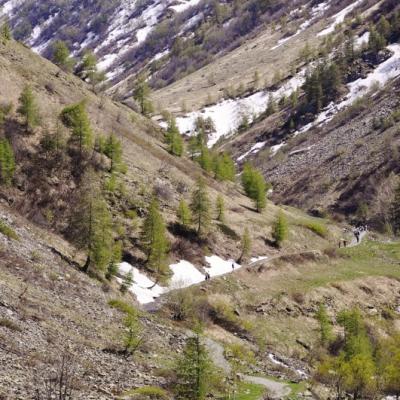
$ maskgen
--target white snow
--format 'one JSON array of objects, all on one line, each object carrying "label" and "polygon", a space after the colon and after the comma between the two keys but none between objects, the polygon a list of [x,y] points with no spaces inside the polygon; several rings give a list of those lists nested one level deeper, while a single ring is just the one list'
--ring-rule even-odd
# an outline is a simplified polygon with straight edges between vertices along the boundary
[{"label": "white snow", "polygon": [[[357,100],[361,98],[373,89],[377,85],[382,86],[392,79],[400,76],[400,44],[393,44],[386,47],[393,52],[393,55],[385,61],[377,66],[365,79],[361,78],[348,84],[349,93],[347,94],[345,98],[338,103],[331,103],[323,110],[318,114],[317,118],[294,133],[294,136],[307,132],[313,127],[320,126],[332,120],[338,112],[351,105]],[[284,142],[271,147],[272,156],[281,148],[287,144]],[[302,151],[306,151],[311,150],[308,148],[306,149],[302,149]]]},{"label": "white snow", "polygon": [[169,7],[179,13],[184,11],[190,7],[197,5],[200,1],[201,0],[186,0],[188,1],[181,0],[181,3],[177,5]]},{"label": "white snow", "polygon": [[131,290],[136,296],[139,303],[144,304],[152,302],[163,293],[164,293],[166,288],[161,287],[150,279],[136,268],[132,266],[126,262],[122,262],[119,266],[119,272],[125,275],[131,271],[133,275],[133,283],[129,290]]},{"label": "white snow", "polygon": [[346,16],[358,6],[364,0],[357,0],[353,2],[353,3],[346,7],[342,10],[332,17],[333,21],[333,23],[328,27],[317,34],[317,36],[324,36],[329,34],[335,31],[336,26],[340,24],[344,21]]},{"label": "white snow", "polygon": [[[300,25],[297,31],[292,35],[288,37],[279,40],[277,44],[270,49],[272,50],[276,49],[281,46],[286,42],[297,36],[312,24],[312,23],[315,19],[323,14],[330,6],[329,1],[327,1],[314,6],[311,10],[311,17]],[[292,10],[291,14],[296,12],[296,10]]]},{"label": "white snow", "polygon": [[177,285],[182,284],[186,287],[200,282],[204,281],[205,277],[195,266],[187,261],[182,260],[178,263],[170,266],[173,275],[171,279],[171,285]]},{"label": "white snow", "polygon": [[367,31],[365,33],[355,39],[354,45],[356,49],[362,48],[364,45],[368,43],[370,35],[370,33],[371,32]]},{"label": "white snow", "polygon": [[5,15],[9,17],[13,14],[13,10],[18,7],[21,2],[21,0],[8,0],[0,9],[0,16],[1,16]]},{"label": "white snow", "polygon": [[282,143],[273,146],[272,145],[270,149],[271,153],[272,156],[276,154],[280,149],[286,145],[286,142],[280,142]]},{"label": "white snow", "polygon": [[253,257],[250,259],[251,263],[251,264],[261,261],[268,259],[270,257],[264,256],[259,256],[257,257]]},{"label": "white snow", "polygon": [[[127,262],[123,262],[119,264],[119,274],[123,276],[130,272],[133,274],[133,283],[129,289],[136,297],[138,302],[142,304],[147,304],[152,302],[161,295],[175,289],[180,289],[205,281],[205,274],[201,273],[194,265],[187,261],[182,260],[177,263],[170,265],[172,276],[168,286],[161,286]],[[240,268],[240,265],[231,260],[226,261],[216,255],[210,257],[206,257],[206,262],[208,266],[203,268],[209,273],[211,277],[218,276],[231,272]],[[122,282],[122,278],[118,278],[118,282]],[[234,269],[231,268],[234,263]]]},{"label": "white snow", "polygon": [[241,268],[241,265],[237,264],[234,260],[224,260],[218,256],[214,255],[209,257],[206,256],[205,259],[209,266],[205,268],[208,273],[209,273],[211,277],[223,275],[231,272],[240,268]]},{"label": "white snow", "polygon": [[181,133],[192,134],[195,132],[195,122],[198,117],[211,118],[215,126],[215,131],[209,135],[208,147],[212,147],[221,137],[230,135],[236,131],[245,116],[251,122],[266,109],[270,94],[276,101],[283,96],[288,96],[304,83],[305,69],[304,69],[282,85],[279,89],[274,92],[262,91],[257,92],[245,98],[231,99],[224,100],[214,105],[206,107],[199,111],[195,111],[176,119],[178,127]]},{"label": "white snow", "polygon": [[255,154],[261,150],[265,146],[266,142],[265,141],[263,142],[259,142],[252,146],[251,149],[236,159],[239,162],[248,157],[249,155],[254,154]]}]

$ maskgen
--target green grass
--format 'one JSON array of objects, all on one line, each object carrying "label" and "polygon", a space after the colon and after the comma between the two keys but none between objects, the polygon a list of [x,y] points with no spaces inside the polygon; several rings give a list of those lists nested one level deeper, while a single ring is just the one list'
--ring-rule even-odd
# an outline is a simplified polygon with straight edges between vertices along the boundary
[{"label": "green grass", "polygon": [[19,240],[19,238],[17,234],[14,230],[4,223],[5,222],[0,221],[0,233],[6,236],[7,238],[15,240]]},{"label": "green grass", "polygon": [[118,299],[110,299],[108,302],[109,306],[116,309],[121,312],[132,315],[136,315],[138,312],[135,307],[134,307],[125,301]]},{"label": "green grass", "polygon": [[[238,384],[238,392],[236,395],[235,399],[238,400],[259,400],[263,398],[262,396],[266,393],[266,388],[261,385],[254,384],[250,383],[242,382]],[[224,400],[228,400],[228,396],[222,399]]]},{"label": "green grass", "polygon": [[319,287],[323,287],[335,282],[348,281],[364,277],[373,276],[380,276],[393,277],[400,280],[400,242],[392,243],[385,243],[370,241],[365,241],[360,245],[355,247],[342,249],[338,250],[339,258],[321,262],[307,269],[307,274],[294,280],[284,282],[286,287],[293,286],[291,289],[298,291],[303,291]]},{"label": "green grass", "polygon": [[323,224],[315,221],[303,221],[298,224],[301,226],[303,226],[319,236],[325,239],[328,235],[328,231],[327,227]]}]

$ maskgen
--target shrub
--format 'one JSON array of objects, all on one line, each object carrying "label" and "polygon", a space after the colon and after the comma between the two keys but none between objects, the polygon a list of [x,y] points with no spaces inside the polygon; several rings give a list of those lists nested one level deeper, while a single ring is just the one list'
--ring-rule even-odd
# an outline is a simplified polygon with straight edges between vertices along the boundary
[{"label": "shrub", "polygon": [[7,318],[0,318],[0,326],[2,326],[10,330],[17,332],[21,332],[22,330],[18,325],[11,320]]},{"label": "shrub", "polygon": [[170,398],[167,392],[163,389],[158,387],[152,386],[146,386],[140,388],[129,391],[127,394],[131,399],[138,400],[167,400]]},{"label": "shrub", "polygon": [[120,299],[110,299],[108,302],[109,306],[116,309],[121,312],[132,315],[136,315],[137,314],[137,310],[131,305],[124,301]]},{"label": "shrub", "polygon": [[316,222],[308,221],[307,221],[302,224],[302,225],[319,236],[323,238],[326,238],[328,235],[328,231],[326,227],[322,224]]},{"label": "shrub", "polygon": [[4,223],[5,222],[0,221],[0,233],[6,236],[7,238],[15,240],[19,240],[19,238],[17,234],[14,230]]}]

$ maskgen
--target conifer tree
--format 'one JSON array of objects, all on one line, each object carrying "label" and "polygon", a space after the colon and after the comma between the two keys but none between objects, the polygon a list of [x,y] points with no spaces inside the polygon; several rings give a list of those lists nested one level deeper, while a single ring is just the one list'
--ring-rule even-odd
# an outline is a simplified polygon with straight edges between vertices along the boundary
[{"label": "conifer tree", "polygon": [[131,270],[123,276],[120,288],[121,293],[125,294],[132,285],[133,283],[133,274]]},{"label": "conifer tree", "polygon": [[121,261],[122,257],[122,241],[118,241],[114,243],[112,250],[112,255],[109,264],[108,263],[107,271],[105,276],[107,280],[111,280],[118,272],[118,265]]},{"label": "conifer tree", "polygon": [[80,103],[69,106],[63,109],[60,115],[60,118],[64,125],[72,130],[72,140],[78,144],[79,148],[80,155],[82,156],[84,150],[91,148],[92,144],[92,132],[89,119],[86,111],[84,102],[80,102]]},{"label": "conifer tree", "polygon": [[19,98],[19,104],[18,113],[24,118],[26,131],[27,132],[34,129],[38,125],[40,120],[39,115],[38,106],[37,106],[35,97],[30,86],[26,85],[24,88]]},{"label": "conifer tree", "polygon": [[14,153],[12,147],[7,139],[0,139],[0,183],[9,186],[11,183],[14,175],[15,169],[15,162]]},{"label": "conifer tree", "polygon": [[200,155],[198,161],[202,169],[206,171],[206,172],[210,172],[212,169],[212,160],[209,149],[208,148],[206,145],[202,145],[200,149]]},{"label": "conifer tree", "polygon": [[123,324],[124,322],[125,331],[123,339],[124,346],[124,350],[126,355],[131,355],[138,350],[144,341],[143,329],[142,327],[137,313],[128,313],[124,319]]},{"label": "conifer tree", "polygon": [[283,213],[284,212],[279,212],[279,213],[275,222],[273,226],[272,235],[275,242],[278,247],[281,247],[283,243],[286,239],[288,234],[288,228],[286,218]]},{"label": "conifer tree", "polygon": [[391,218],[393,230],[396,236],[400,234],[400,183],[399,183],[395,191],[395,195],[392,203],[391,210]]},{"label": "conifer tree", "polygon": [[169,243],[166,234],[166,229],[164,221],[159,208],[159,204],[156,198],[153,196],[149,209],[148,214],[144,222],[141,237],[142,242],[147,258],[147,264],[149,268],[154,270],[159,276],[166,276],[169,271],[168,262]]},{"label": "conifer tree", "polygon": [[181,199],[181,200],[178,207],[177,214],[178,220],[181,225],[186,228],[190,225],[192,217],[190,209],[188,205],[184,199]]},{"label": "conifer tree", "polygon": [[379,52],[381,50],[385,47],[386,43],[386,41],[384,37],[372,26],[370,29],[370,34],[368,43],[368,47],[372,54],[376,56]]},{"label": "conifer tree", "polygon": [[183,152],[183,140],[178,128],[176,124],[176,122],[175,118],[171,117],[169,121],[168,127],[166,135],[166,140],[169,147],[169,151],[170,153],[179,157],[182,156]]},{"label": "conifer tree", "polygon": [[266,111],[266,115],[269,116],[275,113],[276,111],[276,103],[274,97],[272,93],[270,93],[269,97]]},{"label": "conifer tree", "polygon": [[224,154],[219,154],[215,157],[214,166],[215,178],[222,181],[229,180],[234,181],[235,177],[236,170],[234,162],[228,153],[222,153]]},{"label": "conifer tree", "polygon": [[321,304],[320,304],[318,309],[317,316],[318,321],[320,326],[320,336],[321,344],[325,346],[326,345],[331,341],[332,337],[332,327],[328,317],[325,305]]},{"label": "conifer tree", "polygon": [[70,53],[69,49],[64,41],[58,40],[53,44],[53,48],[52,61],[58,66],[65,71],[66,71],[70,72],[73,68],[74,63],[72,59],[70,57]]},{"label": "conifer tree", "polygon": [[8,21],[5,21],[0,27],[0,40],[1,38],[3,42],[7,42],[11,40],[12,38],[12,34],[10,26]]},{"label": "conifer tree", "polygon": [[258,212],[261,212],[265,208],[266,204],[267,187],[268,187],[262,174],[251,166],[250,164],[246,163],[244,166],[241,178],[243,188],[247,196],[254,200],[255,205]]},{"label": "conifer tree", "polygon": [[104,153],[111,161],[110,172],[115,172],[120,170],[122,163],[122,149],[121,142],[117,138],[115,134],[110,134],[106,140],[104,144]]},{"label": "conifer tree", "polygon": [[73,238],[77,246],[81,249],[87,251],[87,258],[82,270],[86,273],[91,266],[102,272],[104,272],[109,264],[112,256],[113,245],[112,234],[112,218],[102,194],[98,177],[93,170],[88,170],[84,175],[82,179],[82,185],[80,190],[79,203],[75,210],[73,217]]},{"label": "conifer tree", "polygon": [[224,223],[225,221],[225,203],[223,197],[220,195],[218,195],[216,202],[217,219],[219,222]]},{"label": "conifer tree", "polygon": [[377,30],[381,36],[387,40],[390,37],[391,33],[391,25],[384,15],[381,15],[380,19],[377,25]]},{"label": "conifer tree", "polygon": [[241,239],[241,254],[238,262],[241,263],[242,261],[246,261],[250,255],[251,249],[251,238],[247,227],[246,227]]},{"label": "conifer tree", "polygon": [[194,336],[188,338],[182,354],[177,363],[176,368],[177,382],[175,386],[176,400],[205,400],[210,391],[210,384],[212,381],[213,365],[208,354],[206,347],[201,343],[201,339],[199,333]]},{"label": "conifer tree", "polygon": [[150,88],[146,80],[146,78],[142,73],[138,78],[135,86],[133,96],[135,100],[139,103],[141,113],[144,115],[150,115],[153,111],[153,107],[151,102],[149,98],[150,96]]},{"label": "conifer tree", "polygon": [[192,213],[193,217],[193,221],[196,226],[197,231],[198,235],[203,234],[207,229],[210,222],[210,203],[207,191],[206,185],[203,179],[200,177],[197,182],[196,187],[192,195],[192,200],[190,206]]}]

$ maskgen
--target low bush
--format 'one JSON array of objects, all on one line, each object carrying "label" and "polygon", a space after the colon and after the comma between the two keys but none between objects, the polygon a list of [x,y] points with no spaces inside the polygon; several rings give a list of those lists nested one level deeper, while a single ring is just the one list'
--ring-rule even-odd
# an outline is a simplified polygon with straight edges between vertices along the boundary
[{"label": "low bush", "polygon": [[10,227],[2,221],[0,221],[0,233],[6,236],[7,238],[15,240],[19,240],[19,238],[16,232]]}]

